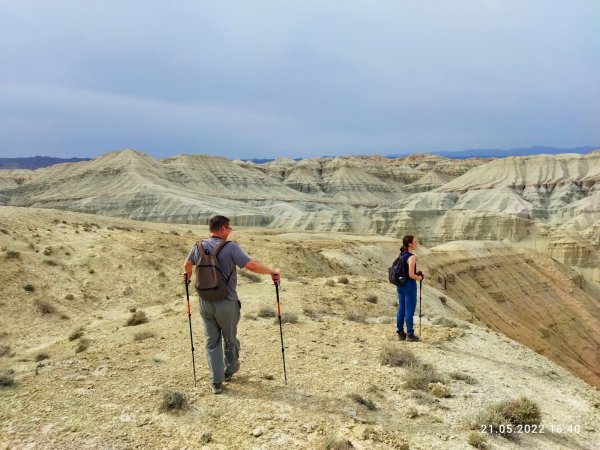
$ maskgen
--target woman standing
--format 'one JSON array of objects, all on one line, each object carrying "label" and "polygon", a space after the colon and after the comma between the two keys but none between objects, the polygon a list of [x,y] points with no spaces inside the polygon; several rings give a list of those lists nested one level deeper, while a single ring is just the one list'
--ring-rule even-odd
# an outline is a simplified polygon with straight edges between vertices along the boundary
[{"label": "woman standing", "polygon": [[[403,236],[403,245],[401,248],[401,255],[403,258],[403,263],[407,264],[409,277],[403,285],[397,286],[398,300],[397,325],[397,335],[400,340],[414,341],[418,341],[419,337],[414,334],[413,321],[413,316],[416,308],[417,300],[417,286],[416,281],[424,278],[421,272],[416,272],[416,257],[412,252],[417,249],[418,242],[416,237],[411,235]],[[406,334],[404,330],[404,323],[406,323]]]}]

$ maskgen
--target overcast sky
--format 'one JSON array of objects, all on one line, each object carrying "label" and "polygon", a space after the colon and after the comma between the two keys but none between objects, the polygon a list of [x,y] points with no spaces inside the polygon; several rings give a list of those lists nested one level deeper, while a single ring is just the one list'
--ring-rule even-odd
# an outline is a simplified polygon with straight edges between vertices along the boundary
[{"label": "overcast sky", "polygon": [[275,157],[302,157],[350,154],[381,154],[481,148],[509,148],[542,145],[569,147],[600,144],[600,1],[558,0],[365,0],[139,1],[0,0],[0,157],[34,156],[91,157],[122,148],[133,148],[157,157],[186,153],[218,154],[230,158]]}]

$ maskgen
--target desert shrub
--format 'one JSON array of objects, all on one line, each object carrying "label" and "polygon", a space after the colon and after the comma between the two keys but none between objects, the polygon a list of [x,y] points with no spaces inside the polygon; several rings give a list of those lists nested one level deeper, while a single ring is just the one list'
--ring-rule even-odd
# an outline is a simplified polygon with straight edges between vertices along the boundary
[{"label": "desert shrub", "polygon": [[11,350],[11,347],[8,345],[0,345],[0,357],[9,355]]},{"label": "desert shrub", "polygon": [[85,328],[81,327],[72,332],[69,336],[69,341],[71,341],[75,340],[79,338],[83,335],[84,331],[84,329]]},{"label": "desert shrub", "polygon": [[374,402],[370,400],[365,398],[358,394],[351,394],[349,397],[356,403],[364,406],[368,409],[372,411],[376,409],[376,406]]},{"label": "desert shrub", "polygon": [[90,340],[86,338],[81,338],[78,343],[75,349],[75,352],[78,353],[82,352],[88,349],[90,344]]},{"label": "desert shrub", "polygon": [[180,392],[171,390],[164,391],[162,403],[160,407],[161,411],[165,411],[180,410],[187,406],[187,400],[184,394]]},{"label": "desert shrub", "polygon": [[140,310],[133,313],[132,313],[130,317],[125,324],[125,326],[136,326],[143,323],[147,323],[148,319],[144,311]]},{"label": "desert shrub", "polygon": [[351,450],[355,448],[350,440],[344,439],[336,439],[331,437],[326,440],[324,447],[327,450]]},{"label": "desert shrub", "polygon": [[452,379],[463,381],[468,384],[472,385],[477,384],[477,380],[471,376],[470,375],[459,372],[453,372],[449,374]]},{"label": "desert shrub", "polygon": [[74,298],[73,294],[67,294],[65,297],[65,299],[69,300],[73,300]]},{"label": "desert shrub", "polygon": [[312,318],[310,319],[316,320],[320,319],[320,315],[317,311],[313,309],[308,307],[304,307],[303,310],[303,314],[307,317]]},{"label": "desert shrub", "polygon": [[35,358],[35,361],[38,362],[42,361],[46,359],[49,359],[49,355],[48,354],[44,352],[41,352],[37,354]]},{"label": "desert shrub", "polygon": [[417,390],[427,390],[430,383],[442,382],[443,380],[440,374],[436,372],[434,368],[428,365],[416,364],[408,366],[404,375],[405,387]]},{"label": "desert shrub", "polygon": [[439,317],[433,321],[433,324],[443,326],[449,328],[456,328],[460,326],[453,320],[449,319],[445,317]]},{"label": "desert shrub", "polygon": [[134,313],[138,310],[137,309],[136,307],[131,307],[129,310],[129,312]]},{"label": "desert shrub", "polygon": [[95,272],[95,270],[93,269],[89,269],[89,273],[92,274],[96,273]]},{"label": "desert shrub", "polygon": [[21,256],[20,252],[11,250],[8,250],[5,255],[7,259],[20,259],[21,257]]},{"label": "desert shrub", "polygon": [[9,232],[5,229],[1,228],[3,229],[0,229],[0,233],[1,232],[4,234],[9,234]]},{"label": "desert shrub", "polygon": [[447,302],[447,298],[444,296],[439,296],[439,299],[442,304],[446,304]]},{"label": "desert shrub", "polygon": [[328,287],[332,287],[335,286],[335,282],[333,280],[329,279],[325,281],[324,285]]},{"label": "desert shrub", "polygon": [[31,284],[27,284],[23,286],[23,289],[28,292],[33,292],[35,291],[35,287]]},{"label": "desert shrub", "polygon": [[350,282],[347,276],[342,276],[337,279],[337,281],[338,283],[343,284],[349,284]]},{"label": "desert shrub", "polygon": [[14,371],[10,369],[6,370],[0,371],[0,387],[9,387],[14,385]]},{"label": "desert shrub", "polygon": [[358,311],[350,310],[346,312],[345,317],[346,320],[352,321],[360,323],[365,323],[366,321],[366,317],[364,313]]},{"label": "desert shrub", "polygon": [[421,404],[430,405],[434,404],[438,401],[432,396],[428,392],[422,391],[411,391],[410,396],[411,398],[415,399],[417,403]]},{"label": "desert shrub", "polygon": [[247,270],[242,270],[239,272],[241,276],[245,278],[251,282],[256,283],[260,282],[262,279],[260,276]]},{"label": "desert shrub", "polygon": [[410,350],[391,343],[387,343],[382,347],[380,355],[381,363],[388,366],[397,367],[406,367],[412,365],[416,365],[420,364],[420,361],[414,353]]},{"label": "desert shrub", "polygon": [[445,385],[442,383],[436,382],[438,383],[432,383],[428,384],[428,388],[432,395],[439,398],[445,398],[450,397],[451,393],[449,388]]},{"label": "desert shrub", "polygon": [[475,432],[471,432],[468,437],[468,444],[478,449],[485,449],[486,447],[487,438],[481,433]]},{"label": "desert shrub", "polygon": [[[506,435],[510,434],[511,427],[515,425],[539,425],[541,422],[541,413],[538,405],[524,397],[514,400],[508,400],[493,404],[488,406],[484,409],[471,420],[471,429],[480,429],[485,425],[485,431],[495,433]],[[517,431],[513,427],[512,431]]]},{"label": "desert shrub", "polygon": [[139,341],[155,337],[155,333],[150,331],[142,331],[144,332],[139,332],[134,335],[133,340],[135,341]]},{"label": "desert shrub", "polygon": [[47,256],[53,255],[52,254],[53,251],[51,247],[46,247],[43,252],[44,255]]},{"label": "desert shrub", "polygon": [[36,303],[37,308],[39,312],[43,315],[52,314],[56,312],[56,308],[48,303],[41,300],[37,300]]},{"label": "desert shrub", "polygon": [[58,266],[59,264],[56,260],[50,259],[46,260],[44,260],[44,262],[46,265],[53,266]]},{"label": "desert shrub", "polygon": [[372,294],[365,296],[365,300],[370,303],[375,304],[378,302],[378,297],[379,296]]},{"label": "desert shrub", "polygon": [[269,307],[265,306],[262,306],[257,313],[258,317],[265,318],[270,318],[277,317],[275,310]]},{"label": "desert shrub", "polygon": [[[292,312],[285,312],[281,314],[281,321],[282,323],[286,323],[297,324],[298,322],[298,316],[296,313]],[[276,319],[275,322],[278,323],[278,319]]]}]

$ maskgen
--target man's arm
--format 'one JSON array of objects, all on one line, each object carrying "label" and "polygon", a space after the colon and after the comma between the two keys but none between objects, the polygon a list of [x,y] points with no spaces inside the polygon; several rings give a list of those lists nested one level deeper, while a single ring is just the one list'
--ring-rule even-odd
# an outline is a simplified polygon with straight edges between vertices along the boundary
[{"label": "man's arm", "polygon": [[255,273],[262,274],[270,274],[273,280],[273,282],[278,283],[280,278],[280,273],[279,269],[272,269],[255,260],[251,260],[243,267]]},{"label": "man's arm", "polygon": [[[193,265],[189,260],[187,257],[184,264],[183,282],[189,282],[191,281]],[[187,276],[187,280],[186,281],[186,276]]]}]

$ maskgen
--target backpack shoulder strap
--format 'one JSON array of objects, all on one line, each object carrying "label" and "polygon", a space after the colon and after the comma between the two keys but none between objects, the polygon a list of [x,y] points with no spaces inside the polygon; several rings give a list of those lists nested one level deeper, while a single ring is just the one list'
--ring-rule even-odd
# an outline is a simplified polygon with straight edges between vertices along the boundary
[{"label": "backpack shoulder strap", "polygon": [[225,240],[220,243],[212,253],[213,256],[217,256],[217,255],[220,251],[226,244],[230,242],[231,241]]}]

